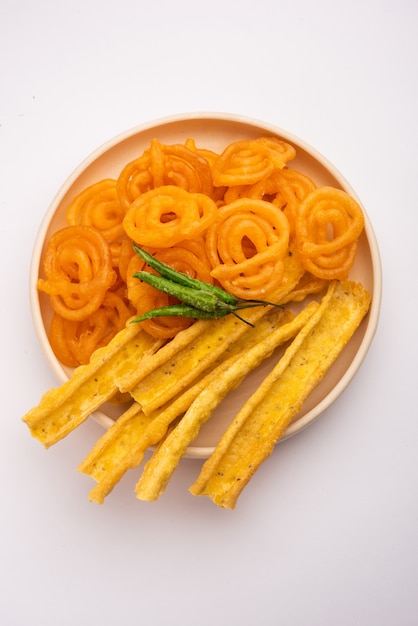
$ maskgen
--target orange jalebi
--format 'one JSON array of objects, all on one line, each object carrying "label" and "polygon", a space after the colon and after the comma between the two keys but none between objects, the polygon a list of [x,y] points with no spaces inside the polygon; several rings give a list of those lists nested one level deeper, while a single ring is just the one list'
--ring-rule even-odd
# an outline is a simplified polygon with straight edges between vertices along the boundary
[{"label": "orange jalebi", "polygon": [[72,367],[88,363],[93,352],[100,347],[106,345],[118,332],[124,328],[133,311],[119,294],[109,291],[105,296],[102,305],[86,319],[82,321],[68,320],[55,313],[52,319],[50,329],[50,340],[53,351],[65,365]]},{"label": "orange jalebi", "polygon": [[75,197],[70,204],[66,213],[66,220],[69,225],[75,225],[80,224],[94,227],[103,235],[108,242],[112,242],[118,239],[124,235],[122,223],[125,212],[118,200],[116,185],[116,180],[110,179],[105,179],[90,186]]},{"label": "orange jalebi", "polygon": [[213,267],[212,274],[226,290],[239,298],[260,299],[280,284],[282,280],[284,258],[287,253],[289,241],[289,224],[283,212],[269,202],[244,198],[219,208],[217,221],[207,230],[206,241],[209,258]]},{"label": "orange jalebi", "polygon": [[135,199],[147,191],[162,186],[171,185],[179,187],[192,193],[201,193],[211,197],[213,193],[213,184],[211,167],[208,161],[195,150],[191,150],[183,144],[168,145],[160,143],[157,139],[153,139],[149,148],[138,158],[133,160],[124,167],[117,181],[117,191],[120,203],[126,211]]},{"label": "orange jalebi", "polygon": [[117,181],[117,192],[119,200],[125,212],[137,197],[143,193],[153,188],[153,177],[151,171],[151,157],[150,150],[145,150],[143,154],[126,165],[122,170]]},{"label": "orange jalebi", "polygon": [[362,210],[356,200],[345,192],[331,187],[321,187],[309,194],[302,202],[298,210],[295,224],[297,246],[305,268],[315,276],[329,280],[346,278],[354,262],[357,249],[357,243],[364,226],[364,218]]},{"label": "orange jalebi", "polygon": [[315,184],[310,178],[303,174],[294,170],[287,168],[274,171],[271,175],[252,185],[239,185],[231,187],[226,191],[224,198],[226,203],[230,203],[240,198],[249,198],[269,201],[284,211],[285,214],[289,221],[291,232],[294,232],[295,217],[299,203],[308,193],[316,188]]},{"label": "orange jalebi", "polygon": [[213,163],[213,179],[215,185],[220,186],[251,185],[270,175],[276,169],[282,169],[290,159],[294,158],[295,154],[294,148],[283,141],[273,138],[258,138],[251,140],[243,140],[231,143]]},{"label": "orange jalebi", "polygon": [[211,198],[201,193],[191,193],[179,187],[168,185],[158,187],[143,194],[136,199],[126,213],[123,224],[126,234],[139,245],[164,248],[172,246],[184,240],[192,239],[202,234],[215,220],[217,216],[217,206]]},{"label": "orange jalebi", "polygon": [[[296,301],[321,290],[329,279],[346,278],[355,258],[358,240],[364,225],[362,210],[354,199],[341,191],[330,187],[319,187],[305,174],[289,167],[288,163],[297,156],[294,147],[277,137],[260,137],[232,142],[221,151],[198,147],[190,136],[183,144],[166,144],[152,138],[148,147],[123,167],[117,179],[107,178],[90,185],[71,201],[66,212],[67,226],[53,235],[48,243],[44,258],[45,278],[39,278],[38,288],[49,295],[54,314],[50,332],[51,344],[58,358],[70,367],[87,362],[93,350],[107,342],[127,321],[130,315],[140,315],[152,309],[176,303],[173,298],[133,276],[139,270],[154,272],[134,252],[132,241],[176,270],[209,283],[218,283],[237,298],[264,299],[283,283],[284,257],[295,252],[294,242],[307,272],[290,298]],[[169,339],[192,323],[191,319],[173,316],[150,319],[142,323],[145,330],[155,337]]]},{"label": "orange jalebi", "polygon": [[44,271],[47,279],[39,278],[38,283],[38,289],[50,295],[51,304],[54,311],[66,319],[78,321],[85,320],[100,307],[108,290],[116,279],[116,274],[112,267],[111,253],[107,242],[99,231],[89,226],[78,225],[65,227],[53,234],[48,243],[44,260]]}]

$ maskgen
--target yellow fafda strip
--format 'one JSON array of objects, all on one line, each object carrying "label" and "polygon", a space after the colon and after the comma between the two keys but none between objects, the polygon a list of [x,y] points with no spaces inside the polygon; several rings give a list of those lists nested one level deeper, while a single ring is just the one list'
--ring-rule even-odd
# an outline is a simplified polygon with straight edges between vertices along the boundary
[{"label": "yellow fafda strip", "polygon": [[151,337],[136,324],[128,324],[128,326],[117,334],[108,345],[95,351],[89,363],[75,369],[71,378],[59,387],[51,389],[44,394],[38,406],[31,409],[22,419],[28,426],[32,435],[42,443],[47,448],[67,435],[84,421],[90,414],[96,410],[105,402],[111,399],[118,390],[115,380],[115,374],[125,370],[138,368],[143,357],[156,351],[162,345],[162,341]]},{"label": "yellow fafda strip", "polygon": [[203,466],[200,475],[190,488],[191,494],[208,496],[220,507],[233,509],[241,492],[264,460],[269,456],[288,425],[312,390],[322,379],[326,372],[355,332],[369,308],[370,295],[360,284],[349,281],[333,284],[324,298],[318,311],[293,341],[275,368],[236,416],[211,456]]},{"label": "yellow fafda strip", "polygon": [[197,435],[200,429],[223,399],[229,392],[240,384],[245,377],[259,365],[262,361],[270,356],[276,348],[295,336],[319,307],[318,302],[312,302],[291,321],[277,328],[262,340],[251,347],[243,349],[220,366],[224,370],[217,375],[217,370],[213,370],[213,376],[207,376],[205,385],[177,425],[163,441],[145,466],[143,473],[136,487],[137,498],[144,500],[155,500],[162,494],[170,478],[187,449]]},{"label": "yellow fafda strip", "polygon": [[290,311],[275,309],[269,313],[253,328],[249,328],[244,337],[232,344],[215,364],[215,368],[162,408],[147,416],[143,413],[139,404],[135,402],[102,436],[78,468],[83,473],[90,476],[99,483],[90,493],[89,499],[101,504],[116,484],[128,470],[140,465],[148,447],[158,444],[166,435],[171,423],[186,411],[194,400],[207,386],[210,380],[220,378],[230,366],[232,357],[242,350],[247,350],[252,346],[268,337],[279,326],[286,324],[292,320],[294,316]]}]

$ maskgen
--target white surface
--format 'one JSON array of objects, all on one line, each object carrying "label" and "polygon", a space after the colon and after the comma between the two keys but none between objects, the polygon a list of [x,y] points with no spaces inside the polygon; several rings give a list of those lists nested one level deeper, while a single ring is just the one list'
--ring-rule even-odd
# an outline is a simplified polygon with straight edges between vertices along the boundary
[{"label": "white surface", "polygon": [[[257,2],[155,2],[74,0],[70,3],[7,1],[0,2],[0,182],[2,295],[1,317],[2,341],[1,386],[4,402],[0,427],[0,474],[2,478],[0,623],[9,626],[32,624],[57,625],[163,624],[246,626],[415,626],[418,621],[417,579],[418,533],[418,431],[416,389],[418,262],[416,241],[418,102],[416,82],[418,5],[411,0],[296,1],[264,0]],[[228,111],[253,117],[284,127],[317,148],[345,175],[364,203],[379,240],[383,265],[384,291],[379,332],[357,377],[339,400],[318,421],[301,434],[281,444],[245,490],[234,512],[220,510],[205,498],[193,498],[186,489],[197,474],[200,461],[184,460],[162,499],[149,505],[134,498],[135,471],[125,477],[101,508],[86,499],[93,482],[75,469],[102,431],[91,421],[47,452],[33,439],[19,419],[55,381],[40,351],[31,322],[28,293],[29,266],[36,230],[54,194],[71,171],[96,147],[118,133],[147,120],[189,111]]]}]

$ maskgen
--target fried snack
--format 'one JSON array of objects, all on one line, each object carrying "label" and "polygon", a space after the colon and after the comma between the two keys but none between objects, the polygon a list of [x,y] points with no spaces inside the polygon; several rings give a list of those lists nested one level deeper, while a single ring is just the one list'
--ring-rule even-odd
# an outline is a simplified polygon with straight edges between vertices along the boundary
[{"label": "fried snack", "polygon": [[114,241],[122,237],[124,234],[122,223],[125,211],[119,201],[117,193],[117,181],[113,179],[104,179],[86,188],[73,199],[66,212],[66,218],[68,225],[76,225],[80,224],[94,227],[103,235],[108,242]]},{"label": "fried snack", "polygon": [[137,497],[142,500],[156,500],[164,491],[171,477],[187,448],[194,440],[202,426],[228,393],[239,385],[250,372],[273,353],[276,348],[296,335],[319,306],[317,302],[311,302],[298,316],[291,321],[278,327],[250,348],[244,346],[241,351],[233,355],[218,368],[221,372],[214,370],[207,376],[199,394],[190,406],[180,421],[159,446],[145,466],[143,473],[136,487]]},{"label": "fried snack", "polygon": [[134,200],[142,194],[154,188],[153,176],[151,170],[151,154],[148,148],[142,155],[126,164],[121,171],[117,180],[117,193],[119,201],[126,213]]},{"label": "fried snack", "polygon": [[[233,316],[229,315],[224,318],[212,321],[201,334],[195,336],[195,340],[186,345],[181,351],[173,352],[173,357],[165,361],[159,368],[155,368],[148,377],[144,378],[135,386],[129,385],[118,386],[123,391],[129,390],[132,396],[141,406],[143,411],[148,414],[162,406],[193,381],[215,362],[218,357],[235,341],[246,333],[249,327]],[[294,253],[286,257],[286,277],[281,287],[269,297],[271,301],[280,304],[298,283],[303,273],[298,255]],[[268,307],[256,307],[245,312],[245,319],[253,325],[269,311]],[[188,331],[194,328],[200,321],[190,327]],[[165,346],[163,350],[169,347]]]},{"label": "fried snack", "polygon": [[211,168],[215,161],[219,156],[219,154],[213,151],[206,148],[200,148],[196,146],[196,141],[190,137],[185,140],[185,147],[189,150],[196,153],[205,159],[209,164]]},{"label": "fried snack", "polygon": [[269,202],[253,199],[243,198],[219,208],[217,220],[208,229],[206,236],[206,245],[210,261],[213,267],[212,276],[218,280],[224,289],[239,298],[258,299],[266,296],[282,283],[284,268],[284,260],[289,244],[289,223],[283,212]]},{"label": "fried snack", "polygon": [[328,280],[318,278],[307,272],[305,272],[296,286],[288,295],[285,302],[293,303],[300,302],[309,296],[317,294],[324,290],[328,286],[329,282]]},{"label": "fried snack", "polygon": [[273,174],[273,177],[278,185],[278,190],[272,201],[275,205],[282,209],[288,220],[290,226],[290,230],[292,234],[294,233],[296,220],[300,204],[310,192],[314,191],[317,187],[313,180],[300,172],[287,168]]},{"label": "fried snack", "polygon": [[191,494],[208,496],[220,507],[233,509],[241,492],[264,460],[271,454],[277,441],[282,437],[287,426],[302,406],[304,401],[314,387],[318,385],[327,371],[348,342],[366,314],[370,303],[370,295],[358,282],[332,282],[318,309],[291,344],[273,370],[239,412],[202,468],[200,475],[190,488]]},{"label": "fried snack", "polygon": [[[170,341],[161,346],[155,353],[147,355],[141,360],[141,368],[129,369],[129,368],[115,373],[115,383],[121,393],[130,392],[142,380],[156,369],[163,365],[171,359],[186,346],[191,343],[214,322],[206,320],[199,320],[188,328],[180,332]],[[140,326],[138,323],[133,325]],[[162,339],[160,345],[164,342]]]},{"label": "fried snack", "polygon": [[[192,193],[202,193],[212,198],[213,192],[213,182],[210,164],[204,156],[195,150],[190,150],[188,146],[179,144],[170,145],[162,144],[154,138],[151,142],[152,171],[154,176],[154,186],[175,185],[184,189]],[[159,172],[158,179],[155,173],[157,167]]]},{"label": "fried snack", "polygon": [[[133,451],[142,433],[147,429],[153,418],[144,415],[139,405],[134,402],[128,408],[100,438],[92,449],[79,466],[78,470],[94,479],[98,483],[107,482],[112,478],[112,488],[125,472],[132,467],[137,467],[133,460]],[[125,463],[121,472],[122,462],[129,457],[129,461]],[[114,478],[117,471],[118,477]]]},{"label": "fried snack", "polygon": [[315,276],[329,280],[337,279],[342,280],[347,278],[356,256],[358,239],[364,227],[364,218],[362,210],[357,201],[345,192],[331,187],[320,187],[308,195],[299,206],[295,223],[296,238],[298,250],[302,257],[305,268]]},{"label": "fried snack", "polygon": [[53,388],[44,394],[38,406],[32,409],[23,417],[23,421],[27,424],[32,435],[42,443],[47,448],[67,435],[84,421],[87,417],[104,403],[112,398],[118,390],[115,381],[118,375],[140,369],[142,360],[159,349],[163,343],[151,337],[141,329],[138,325],[130,324],[113,338],[108,345],[95,351],[89,363],[75,369],[71,378],[58,388]]},{"label": "fried snack", "polygon": [[212,166],[213,179],[216,186],[250,185],[258,182],[269,175],[276,169],[282,169],[290,159],[294,158],[295,154],[294,148],[281,140],[271,137],[237,141],[229,144],[214,162]]},{"label": "fried snack", "polygon": [[289,311],[273,309],[254,327],[249,329],[245,336],[230,346],[215,364],[213,369],[160,410],[147,416],[142,412],[139,404],[135,403],[122,415],[100,439],[78,469],[100,483],[90,492],[90,499],[101,504],[125,472],[141,463],[147,448],[158,444],[163,440],[174,420],[184,413],[199,394],[204,390],[211,380],[220,379],[229,368],[234,356],[266,339],[280,326],[291,323],[294,315]]},{"label": "fried snack", "polygon": [[133,311],[118,292],[109,291],[105,294],[102,305],[85,320],[80,321],[68,320],[55,313],[51,321],[49,338],[51,346],[55,354],[63,364],[72,367],[88,363],[94,351],[99,348],[106,345],[118,332],[124,328]]},{"label": "fried snack", "polygon": [[192,193],[201,193],[211,197],[213,193],[213,184],[211,167],[207,159],[195,150],[190,150],[188,146],[179,144],[171,145],[162,144],[155,138],[151,140],[150,146],[142,155],[128,163],[122,170],[117,181],[117,193],[121,205],[126,211],[137,198],[146,192],[161,186],[173,185]]},{"label": "fried snack", "polygon": [[177,244],[184,240],[194,239],[202,234],[215,220],[217,216],[217,207],[215,203],[210,197],[200,193],[191,193],[173,185],[165,185],[149,191],[139,196],[128,209],[123,222],[124,229],[128,236],[139,245],[157,248],[166,248]]},{"label": "fried snack", "polygon": [[47,246],[43,267],[46,277],[38,280],[38,289],[50,295],[51,306],[55,312],[65,319],[80,321],[86,319],[101,306],[107,291],[116,280],[116,274],[112,268],[112,262],[110,250],[106,240],[97,230],[89,226],[78,225],[65,227],[52,235]]}]

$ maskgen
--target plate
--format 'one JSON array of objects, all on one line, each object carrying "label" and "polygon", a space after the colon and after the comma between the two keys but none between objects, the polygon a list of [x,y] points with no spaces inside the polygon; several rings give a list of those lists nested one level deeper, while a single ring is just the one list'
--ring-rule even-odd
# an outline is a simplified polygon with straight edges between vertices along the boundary
[{"label": "plate", "polygon": [[[65,217],[66,209],[73,198],[86,187],[106,177],[117,178],[124,165],[138,156],[149,146],[151,139],[156,138],[167,144],[183,143],[189,137],[195,138],[197,146],[220,152],[231,142],[266,135],[273,135],[291,143],[296,149],[297,155],[290,166],[308,175],[319,185],[330,185],[344,190],[361,202],[349,184],[336,168],[316,150],[299,138],[284,130],[268,123],[235,115],[196,113],[160,119],[138,126],[119,135],[100,147],[81,163],[61,187],[47,211],[37,234],[32,259],[30,282],[31,309],[37,335],[50,367],[60,383],[65,382],[71,374],[71,369],[62,365],[55,356],[49,343],[48,330],[52,314],[48,297],[38,291],[36,286],[47,242],[51,234],[66,224]],[[360,281],[372,294],[372,303],[368,314],[351,340],[322,381],[311,394],[286,431],[283,440],[298,433],[321,415],[343,392],[356,374],[366,355],[376,330],[379,316],[381,295],[381,268],[378,247],[372,226],[363,206],[365,217],[365,228],[360,238],[356,261],[350,273],[350,278]],[[230,422],[247,398],[252,393],[268,372],[272,364],[271,359],[266,361],[247,379],[248,383],[231,392],[201,430],[193,445],[188,448],[186,456],[190,458],[207,458]],[[107,404],[91,416],[107,430],[120,413],[122,408]]]}]

